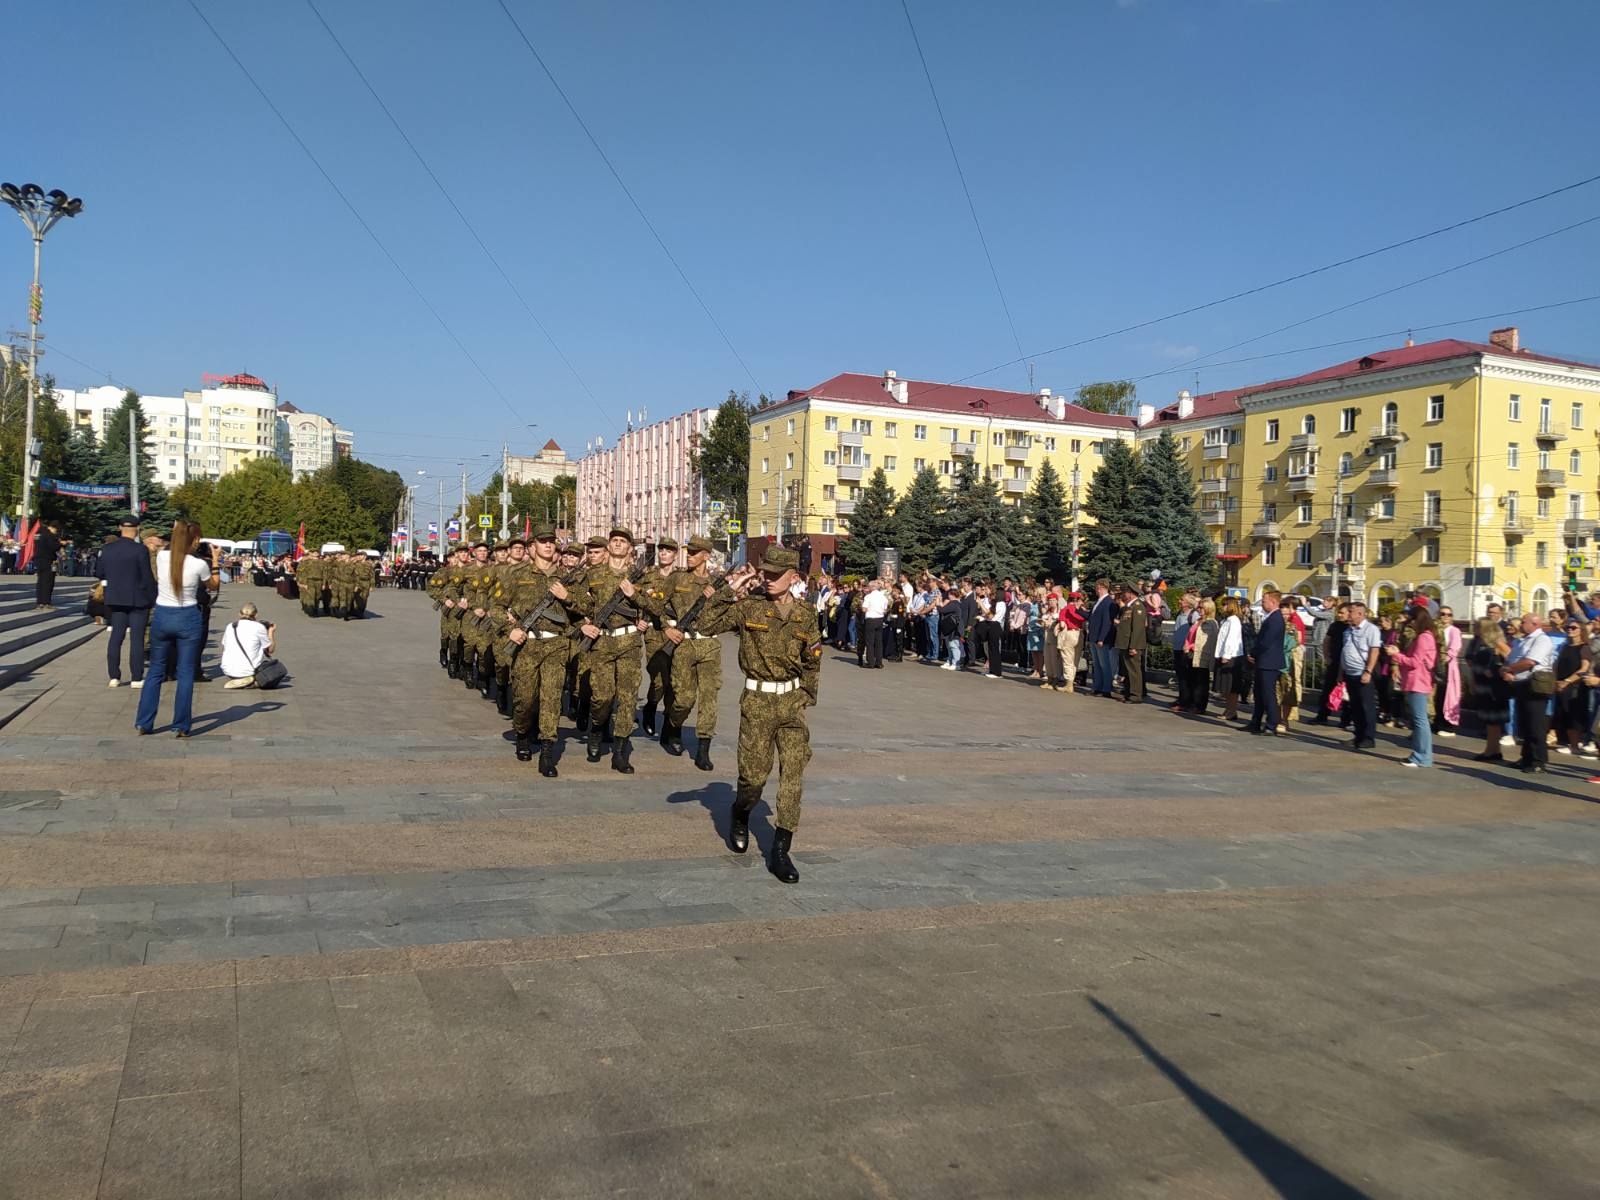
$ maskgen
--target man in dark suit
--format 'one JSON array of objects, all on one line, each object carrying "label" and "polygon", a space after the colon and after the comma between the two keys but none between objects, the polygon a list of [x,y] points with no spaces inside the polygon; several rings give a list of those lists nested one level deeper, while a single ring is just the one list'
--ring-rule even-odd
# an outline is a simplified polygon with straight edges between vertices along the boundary
[{"label": "man in dark suit", "polygon": [[1284,651],[1285,623],[1280,607],[1280,593],[1275,590],[1263,592],[1260,603],[1265,616],[1255,640],[1255,653],[1250,659],[1254,671],[1255,699],[1251,719],[1243,728],[1246,732],[1275,736],[1281,720],[1277,697],[1277,683],[1286,663]]},{"label": "man in dark suit", "polygon": [[1146,607],[1132,586],[1124,584],[1121,595],[1121,613],[1116,625],[1115,645],[1119,655],[1124,684],[1122,702],[1143,702],[1145,695],[1143,668],[1145,654],[1148,647],[1148,613]]},{"label": "man in dark suit", "polygon": [[56,577],[57,561],[61,550],[60,527],[58,522],[52,520],[45,523],[42,529],[35,536],[32,550],[36,573],[36,606],[40,609],[52,609],[53,589]]},{"label": "man in dark suit", "polygon": [[977,642],[974,633],[978,619],[977,596],[970,578],[963,578],[960,582],[959,617],[960,629],[959,635],[963,644],[963,652],[959,669],[965,671],[970,671],[975,660]]},{"label": "man in dark suit", "polygon": [[139,526],[136,519],[130,516],[119,522],[119,537],[102,549],[99,556],[99,577],[105,582],[104,601],[111,631],[107,648],[109,686],[118,686],[120,681],[121,654],[124,638],[131,633],[130,672],[133,688],[143,687],[145,630],[150,610],[157,596],[157,583],[151,566],[151,555],[138,539]]},{"label": "man in dark suit", "polygon": [[1087,635],[1091,659],[1091,690],[1093,695],[1110,697],[1116,669],[1116,651],[1115,638],[1117,625],[1118,605],[1111,595],[1109,581],[1101,577],[1095,582],[1096,598],[1087,620]]}]

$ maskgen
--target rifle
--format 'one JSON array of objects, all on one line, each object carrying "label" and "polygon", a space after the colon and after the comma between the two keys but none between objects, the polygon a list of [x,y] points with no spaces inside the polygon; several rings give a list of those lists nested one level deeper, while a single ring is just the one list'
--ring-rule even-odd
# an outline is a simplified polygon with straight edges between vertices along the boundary
[{"label": "rifle", "polygon": [[[628,599],[618,587],[611,597],[588,622],[599,628],[605,630],[605,624]],[[644,573],[649,569],[649,564],[642,562],[633,569],[628,578],[629,583],[636,585],[642,578]],[[582,652],[592,650],[596,640],[585,637],[581,648]]]},{"label": "rifle", "polygon": [[[700,594],[686,613],[676,620],[676,628],[687,636],[692,630],[693,624],[700,614],[709,598],[703,588]],[[713,591],[721,587],[730,572],[725,572],[708,580],[707,587]],[[674,655],[679,643],[675,643],[668,639],[664,650],[669,659]]]},{"label": "rifle", "polygon": [[[544,618],[560,600],[552,593],[548,593],[543,601],[526,617],[518,622],[519,627],[532,634],[538,622]],[[565,575],[556,577],[556,581],[562,584],[564,588],[571,588],[586,572],[586,568],[578,567]],[[507,638],[513,658],[522,646]]]}]

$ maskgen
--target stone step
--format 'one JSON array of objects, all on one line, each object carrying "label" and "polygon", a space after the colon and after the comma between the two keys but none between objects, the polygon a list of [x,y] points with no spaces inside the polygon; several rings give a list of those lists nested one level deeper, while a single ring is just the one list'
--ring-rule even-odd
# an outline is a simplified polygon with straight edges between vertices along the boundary
[{"label": "stone step", "polygon": [[0,690],[28,677],[55,659],[86,643],[104,632],[104,627],[95,625],[90,619],[79,614],[36,630],[25,631],[22,635],[0,643]]}]

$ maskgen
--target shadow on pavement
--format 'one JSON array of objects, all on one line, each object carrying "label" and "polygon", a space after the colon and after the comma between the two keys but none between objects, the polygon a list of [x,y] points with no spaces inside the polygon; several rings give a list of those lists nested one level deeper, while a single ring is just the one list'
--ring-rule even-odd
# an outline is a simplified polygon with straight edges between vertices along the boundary
[{"label": "shadow on pavement", "polygon": [[[698,803],[707,810],[718,838],[726,842],[730,828],[729,816],[736,790],[728,783],[719,782],[697,789],[672,793],[666,798],[669,804]],[[769,849],[772,836],[771,809],[764,799],[751,811],[750,837],[752,842],[758,845],[764,855]],[[758,823],[755,818],[762,814],[769,819]]]},{"label": "shadow on pavement", "polygon": [[1279,1195],[1294,1200],[1370,1200],[1365,1193],[1349,1184],[1199,1084],[1169,1060],[1109,1006],[1090,995],[1089,1004],[1131,1042],[1235,1148]]},{"label": "shadow on pavement", "polygon": [[244,720],[252,715],[276,711],[284,707],[283,702],[273,701],[260,701],[255,703],[234,705],[218,712],[205,715],[192,725],[191,732],[194,737],[214,732],[223,727]]}]

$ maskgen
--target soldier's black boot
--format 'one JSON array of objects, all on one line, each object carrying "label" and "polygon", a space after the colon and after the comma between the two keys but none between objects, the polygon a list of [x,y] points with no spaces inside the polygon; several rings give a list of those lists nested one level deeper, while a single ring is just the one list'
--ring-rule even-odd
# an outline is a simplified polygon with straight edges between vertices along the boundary
[{"label": "soldier's black boot", "polygon": [[587,741],[587,750],[586,757],[588,762],[593,763],[599,762],[602,756],[601,741],[603,730],[602,724],[598,722],[591,722],[588,730]]},{"label": "soldier's black boot", "polygon": [[768,860],[768,868],[782,883],[791,884],[799,882],[799,874],[790,857],[790,851],[792,843],[792,831],[775,827]]},{"label": "soldier's black boot", "polygon": [[468,661],[464,682],[465,686],[468,690],[479,690],[479,671],[477,659],[474,655]]},{"label": "soldier's black boot", "polygon": [[739,789],[730,811],[730,827],[727,842],[729,847],[734,853],[743,854],[747,852],[749,841],[749,815],[759,796],[752,796],[743,789]]},{"label": "soldier's black boot", "polygon": [[447,646],[441,642],[439,652],[439,664],[442,669],[449,670],[450,666],[449,658]]},{"label": "soldier's black boot", "polygon": [[542,777],[553,778],[558,776],[555,760],[556,745],[553,739],[541,742],[538,770]]},{"label": "soldier's black boot", "polygon": [[462,669],[463,671],[460,647],[451,642],[448,646],[448,661],[447,672],[450,679],[459,681],[462,677]]},{"label": "soldier's black boot", "polygon": [[516,745],[515,756],[518,761],[527,762],[533,759],[532,738],[530,733],[518,732],[516,736]]},{"label": "soldier's black boot", "polygon": [[663,747],[669,755],[680,756],[685,752],[680,739],[681,728],[671,720],[669,715],[663,718],[662,730],[660,740]]},{"label": "soldier's black boot", "polygon": [[656,719],[657,706],[652,704],[646,704],[643,709],[641,725],[647,736],[653,737],[657,734]]},{"label": "soldier's black boot", "polygon": [[631,774],[636,773],[630,762],[631,754],[631,738],[625,736],[616,740],[613,747],[611,765],[612,769],[623,774]]},{"label": "soldier's black boot", "polygon": [[615,714],[607,717],[603,723],[603,743],[606,745],[612,745],[615,741]]},{"label": "soldier's black boot", "polygon": [[507,719],[512,718],[512,711],[511,702],[512,698],[507,673],[502,672],[497,675],[497,685],[499,692],[498,710],[501,716]]},{"label": "soldier's black boot", "polygon": [[715,769],[709,755],[709,749],[712,738],[701,736],[697,738],[697,746],[693,764],[700,770],[709,772]]}]

